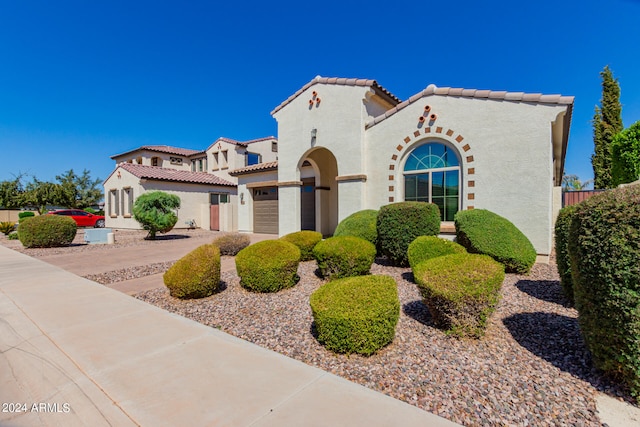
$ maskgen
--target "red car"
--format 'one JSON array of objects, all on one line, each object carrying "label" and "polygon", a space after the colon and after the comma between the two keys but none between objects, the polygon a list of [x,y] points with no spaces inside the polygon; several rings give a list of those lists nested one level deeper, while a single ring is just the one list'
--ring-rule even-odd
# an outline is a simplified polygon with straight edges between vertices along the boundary
[{"label": "red car", "polygon": [[101,215],[96,215],[82,210],[74,209],[68,209],[64,210],[57,210],[49,212],[47,214],[54,215],[70,216],[76,223],[78,227],[92,227],[101,228],[105,227],[105,217]]}]

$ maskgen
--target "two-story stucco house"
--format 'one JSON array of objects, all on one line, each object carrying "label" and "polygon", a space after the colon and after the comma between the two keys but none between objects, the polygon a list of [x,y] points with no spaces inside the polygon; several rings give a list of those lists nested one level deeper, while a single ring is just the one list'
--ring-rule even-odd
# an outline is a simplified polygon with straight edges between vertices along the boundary
[{"label": "two-story stucco house", "polygon": [[373,80],[316,77],[273,110],[272,114],[278,123],[279,159],[268,165],[257,165],[234,171],[230,175],[238,177],[238,193],[244,202],[239,205],[238,226],[239,231],[263,231],[265,222],[263,204],[270,207],[271,224],[276,221],[278,234],[282,235],[301,229],[313,229],[330,236],[339,222],[352,213],[364,209],[377,209],[386,204],[401,201],[425,201],[437,204],[440,208],[443,233],[452,233],[454,216],[457,211],[478,208],[488,209],[509,219],[531,240],[539,254],[546,255],[551,252],[553,223],[560,206],[560,190],[574,98],[569,96],[534,94],[515,92],[429,87],[403,102]]},{"label": "two-story stucco house", "polygon": [[105,194],[105,212],[106,226],[116,228],[141,228],[132,216],[132,208],[136,197],[147,191],[159,190],[178,195],[181,201],[176,228],[198,227],[212,230],[233,231],[237,230],[237,179],[229,174],[230,171],[266,161],[275,161],[277,157],[277,140],[273,136],[242,142],[226,138],[220,138],[204,150],[195,150],[166,146],[144,146],[111,157],[116,163],[115,169],[104,182]]}]

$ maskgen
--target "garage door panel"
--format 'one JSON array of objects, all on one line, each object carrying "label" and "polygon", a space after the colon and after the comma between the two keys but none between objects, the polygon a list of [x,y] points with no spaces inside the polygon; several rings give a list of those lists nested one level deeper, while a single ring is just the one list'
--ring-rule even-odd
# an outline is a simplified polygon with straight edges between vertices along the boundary
[{"label": "garage door panel", "polygon": [[254,230],[255,233],[278,234],[278,208],[277,191],[268,191],[266,195],[264,190],[257,192],[260,194],[255,197],[253,210]]}]

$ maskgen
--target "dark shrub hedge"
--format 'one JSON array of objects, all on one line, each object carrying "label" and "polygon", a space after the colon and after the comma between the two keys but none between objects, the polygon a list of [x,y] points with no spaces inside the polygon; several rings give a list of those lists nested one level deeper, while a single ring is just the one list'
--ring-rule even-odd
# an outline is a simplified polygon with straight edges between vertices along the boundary
[{"label": "dark shrub hedge", "polygon": [[580,328],[597,367],[618,378],[630,388],[632,394],[640,402],[640,184],[598,194],[580,203],[573,215],[570,227],[568,244],[575,302],[579,315]]},{"label": "dark shrub hedge", "polygon": [[505,276],[503,266],[486,255],[462,253],[437,257],[422,262],[414,267],[414,277],[423,297],[423,301],[428,307],[436,326],[446,329],[451,334],[461,337],[479,337],[483,335],[488,318],[495,309],[500,297],[500,289]]},{"label": "dark shrub hedge", "polygon": [[164,283],[169,290],[171,296],[182,299],[201,298],[207,297],[220,290],[220,251],[219,247],[213,244],[209,244],[200,246],[180,259],[163,274]]},{"label": "dark shrub hedge", "polygon": [[295,285],[299,279],[297,272],[300,259],[300,250],[294,244],[280,240],[265,240],[251,245],[240,251],[235,259],[237,273],[241,280],[240,284],[247,289],[256,292],[275,292]]},{"label": "dark shrub hedge", "polygon": [[56,247],[69,245],[75,237],[77,230],[76,222],[72,218],[68,217],[53,215],[40,215],[42,216],[32,217],[25,221],[24,219],[19,223],[18,236],[23,246],[27,248],[40,247]]},{"label": "dark shrub hedge", "polygon": [[249,236],[245,234],[237,233],[230,233],[218,237],[214,239],[212,243],[220,248],[220,254],[228,256],[235,256],[240,251],[250,245],[251,241]]},{"label": "dark shrub hedge", "polygon": [[303,230],[298,232],[291,233],[281,237],[281,240],[289,242],[295,245],[300,249],[301,255],[301,261],[309,261],[314,259],[313,254],[313,249],[317,243],[319,243],[322,239],[322,234],[318,232],[314,231]]},{"label": "dark shrub hedge", "polygon": [[377,220],[378,210],[363,210],[354,213],[347,217],[339,223],[333,235],[334,237],[345,236],[353,236],[361,238],[368,241],[377,246]]},{"label": "dark shrub hedge", "polygon": [[382,254],[386,255],[395,266],[408,266],[407,252],[409,244],[419,236],[423,235],[438,236],[440,229],[440,217],[439,208],[434,204],[422,202],[401,202],[382,206],[379,212],[377,220],[378,244]]},{"label": "dark shrub hedge", "polygon": [[466,253],[466,249],[462,246],[452,241],[434,236],[419,236],[410,244],[407,252],[409,264],[412,269],[418,264],[423,261],[440,256],[458,253]]},{"label": "dark shrub hedge", "polygon": [[338,353],[357,353],[365,355],[372,354],[392,341],[395,334],[395,327],[398,321],[400,306],[396,284],[393,278],[387,276],[369,275],[341,279],[329,282],[318,289],[310,296],[310,303],[318,335],[319,342],[331,350]]},{"label": "dark shrub hedge", "polygon": [[455,223],[457,242],[466,248],[469,253],[486,254],[504,265],[507,272],[514,273],[527,274],[536,260],[536,250],[525,235],[507,219],[487,210],[481,209],[470,210],[456,212]]},{"label": "dark shrub hedge", "polygon": [[34,217],[36,213],[29,211],[18,212],[19,221],[20,221],[26,218]]},{"label": "dark shrub hedge", "polygon": [[557,268],[559,273],[561,286],[566,297],[572,305],[574,303],[573,283],[571,273],[571,264],[568,249],[569,231],[573,215],[578,205],[572,205],[561,209],[558,215],[555,226],[555,238],[556,260]]},{"label": "dark shrub hedge", "polygon": [[373,244],[363,239],[352,236],[340,236],[329,238],[318,243],[313,250],[313,254],[317,262],[320,272],[323,276],[331,279],[335,279],[368,274],[375,259],[376,249]]}]

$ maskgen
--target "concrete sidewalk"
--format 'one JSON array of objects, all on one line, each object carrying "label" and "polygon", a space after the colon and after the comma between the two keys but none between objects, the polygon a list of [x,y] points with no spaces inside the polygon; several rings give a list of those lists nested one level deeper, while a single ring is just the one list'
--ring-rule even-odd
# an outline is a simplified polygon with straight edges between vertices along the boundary
[{"label": "concrete sidewalk", "polygon": [[0,403],[13,405],[0,412],[0,424],[4,426],[129,426],[218,426],[451,426],[455,424],[407,404],[219,331],[162,310],[44,262],[0,246],[0,398]]}]

